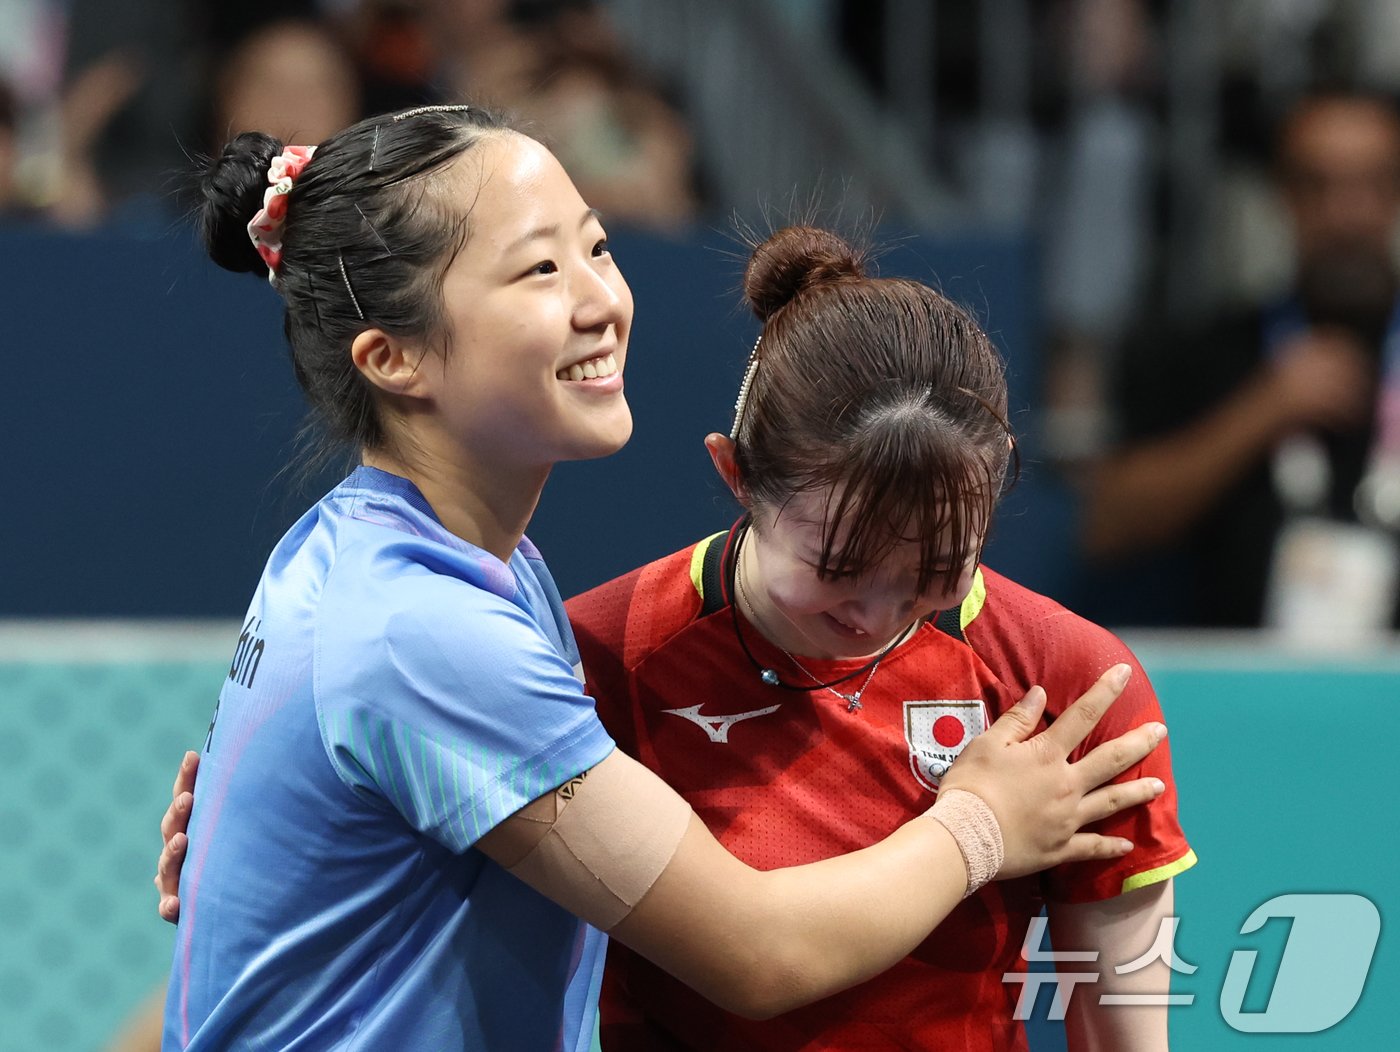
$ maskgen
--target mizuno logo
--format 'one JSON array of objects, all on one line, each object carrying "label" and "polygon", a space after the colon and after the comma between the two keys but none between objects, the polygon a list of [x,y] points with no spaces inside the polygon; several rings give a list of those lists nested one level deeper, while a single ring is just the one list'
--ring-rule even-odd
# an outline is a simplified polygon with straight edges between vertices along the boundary
[{"label": "mizuno logo", "polygon": [[681,709],[661,710],[665,713],[681,717],[694,723],[706,732],[712,742],[719,743],[727,743],[730,728],[736,723],[776,712],[782,706],[778,704],[762,709],[722,716],[706,716],[700,712],[702,706],[697,705]]}]

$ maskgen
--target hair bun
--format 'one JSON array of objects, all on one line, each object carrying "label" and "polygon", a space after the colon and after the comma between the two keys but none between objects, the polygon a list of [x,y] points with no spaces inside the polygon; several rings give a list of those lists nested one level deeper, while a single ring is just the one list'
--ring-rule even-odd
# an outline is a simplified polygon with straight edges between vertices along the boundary
[{"label": "hair bun", "polygon": [[199,231],[209,256],[219,266],[234,272],[266,272],[267,268],[248,235],[246,226],[261,206],[267,186],[267,175],[271,162],[283,151],[283,144],[271,136],[258,132],[245,132],[235,137],[198,177]]},{"label": "hair bun", "polygon": [[829,231],[809,226],[793,226],[780,229],[754,248],[744,276],[744,294],[757,316],[765,321],[799,294],[819,284],[848,277],[857,278],[864,276],[864,255],[839,236]]}]

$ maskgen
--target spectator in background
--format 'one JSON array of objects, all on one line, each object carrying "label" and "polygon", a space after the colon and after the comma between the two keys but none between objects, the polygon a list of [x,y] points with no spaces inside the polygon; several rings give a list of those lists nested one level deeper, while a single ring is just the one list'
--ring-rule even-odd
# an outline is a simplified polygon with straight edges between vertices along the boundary
[{"label": "spectator in background", "polygon": [[304,19],[272,22],[252,32],[233,48],[218,71],[215,88],[212,140],[221,144],[242,131],[262,129],[284,141],[321,142],[361,117],[360,85],[352,57],[336,35],[322,24]]},{"label": "spectator in background", "polygon": [[448,97],[484,98],[518,115],[535,130],[572,174],[582,195],[609,218],[664,229],[679,229],[696,218],[698,196],[693,141],[683,116],[628,58],[599,8],[588,2],[511,3],[506,0],[434,1],[424,7],[434,39],[442,42],[441,73]]},{"label": "spectator in background", "polygon": [[50,218],[69,227],[86,227],[105,221],[116,212],[129,219],[162,218],[168,206],[168,176],[185,162],[184,152],[196,134],[203,71],[199,29],[193,6],[182,0],[143,0],[139,3],[112,3],[108,0],[68,0],[62,51],[64,74],[58,109],[59,140],[54,171],[45,173],[37,190]]},{"label": "spectator in background", "polygon": [[113,137],[113,129],[132,117],[127,112],[128,106],[141,92],[146,79],[142,64],[133,53],[116,50],[92,62],[75,75],[64,88],[60,109],[60,167],[56,192],[46,201],[48,218],[66,227],[89,227],[103,220],[121,194],[120,187],[132,161],[102,145]]},{"label": "spectator in background", "polygon": [[[1400,117],[1388,99],[1354,92],[1332,92],[1304,98],[1285,117],[1276,144],[1278,186],[1295,236],[1296,276],[1287,294],[1274,302],[1218,319],[1201,331],[1175,334],[1128,351],[1116,395],[1124,444],[1098,467],[1086,510],[1085,541],[1088,552],[1100,560],[1176,548],[1192,573],[1185,623],[1254,627],[1308,594],[1323,599],[1327,587],[1343,590],[1341,610],[1363,601],[1355,589],[1381,586],[1394,575],[1393,509],[1373,499],[1400,421],[1394,419],[1400,384],[1400,317],[1392,249],[1400,210]],[[1347,573],[1329,560],[1351,561],[1369,549],[1364,570]],[[1364,599],[1389,619],[1393,594]],[[1320,583],[1298,573],[1307,564],[1318,572],[1324,592],[1308,591]]]},{"label": "spectator in background", "polygon": [[16,169],[18,157],[17,142],[17,116],[14,96],[6,83],[0,80],[0,215],[10,216],[17,208],[19,200],[16,178]]}]

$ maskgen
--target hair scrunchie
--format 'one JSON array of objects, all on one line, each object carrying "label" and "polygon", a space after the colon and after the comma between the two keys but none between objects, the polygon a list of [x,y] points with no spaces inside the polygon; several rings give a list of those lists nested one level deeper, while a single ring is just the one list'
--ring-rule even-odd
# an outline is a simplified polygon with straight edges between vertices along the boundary
[{"label": "hair scrunchie", "polygon": [[248,234],[259,255],[268,266],[270,282],[274,281],[281,262],[282,250],[282,236],[287,208],[286,196],[316,151],[316,146],[287,145],[270,163],[267,176],[269,186],[264,194],[263,205],[248,223]]}]

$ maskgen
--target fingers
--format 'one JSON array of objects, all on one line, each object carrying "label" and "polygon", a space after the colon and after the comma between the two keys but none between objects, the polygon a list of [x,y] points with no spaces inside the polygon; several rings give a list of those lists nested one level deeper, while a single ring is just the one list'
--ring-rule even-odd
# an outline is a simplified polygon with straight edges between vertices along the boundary
[{"label": "fingers", "polygon": [[1118,858],[1129,853],[1134,848],[1132,842],[1122,838],[1080,832],[1071,837],[1062,856],[1056,863],[1096,860],[1108,860]]},{"label": "fingers", "polygon": [[1068,707],[1040,737],[1057,750],[1060,756],[1066,756],[1090,734],[1099,721],[1121,694],[1131,675],[1131,665],[1118,664],[1106,671],[1093,686]]},{"label": "fingers", "polygon": [[168,843],[175,834],[187,832],[193,800],[192,794],[195,784],[199,762],[199,755],[193,751],[187,751],[182,760],[172,787],[172,801],[161,821],[161,831],[162,841]]},{"label": "fingers", "polygon": [[1107,786],[1087,794],[1080,805],[1079,820],[1081,827],[1100,821],[1128,808],[1149,802],[1165,791],[1165,783],[1159,779],[1150,777]]},{"label": "fingers", "polygon": [[153,881],[159,894],[158,913],[166,921],[174,923],[178,922],[180,906],[178,895],[180,874],[188,844],[187,832],[193,805],[193,795],[200,755],[193,751],[187,751],[182,760],[172,787],[172,800],[160,823],[163,846]]},{"label": "fingers", "polygon": [[194,788],[199,762],[199,754],[191,750],[186,752],[177,771],[176,777],[172,789],[172,799],[177,798],[183,793],[191,793]]},{"label": "fingers", "polygon": [[179,916],[180,903],[178,897],[179,877],[188,843],[187,837],[182,833],[177,833],[168,840],[160,856],[154,882],[160,896],[158,907],[159,916],[171,923],[177,923]]},{"label": "fingers", "polygon": [[1047,701],[1046,693],[1039,685],[1032,687],[1018,703],[1005,711],[986,732],[988,736],[1005,744],[1025,741],[1033,734],[1039,722]]},{"label": "fingers", "polygon": [[177,834],[183,834],[187,832],[192,808],[193,798],[192,794],[188,792],[183,792],[176,797],[169,806],[163,816],[160,825],[162,841],[167,843]]},{"label": "fingers", "polygon": [[1087,790],[1103,784],[1142,761],[1167,736],[1167,729],[1162,723],[1152,722],[1133,729],[1114,739],[1099,745],[1071,767],[1082,780],[1080,784]]}]

